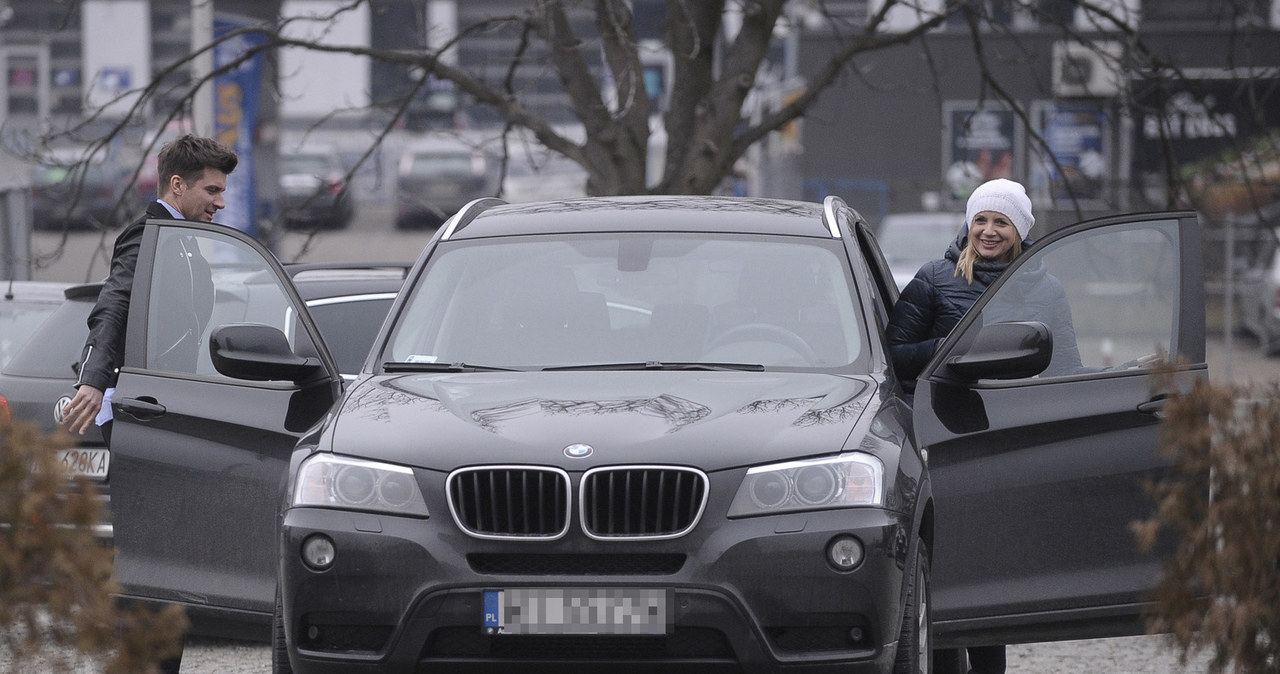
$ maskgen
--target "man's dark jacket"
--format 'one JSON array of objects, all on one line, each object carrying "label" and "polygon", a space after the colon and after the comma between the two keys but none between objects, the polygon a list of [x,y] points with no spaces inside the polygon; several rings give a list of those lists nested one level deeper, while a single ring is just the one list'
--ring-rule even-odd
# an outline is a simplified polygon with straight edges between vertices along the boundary
[{"label": "man's dark jacket", "polygon": [[89,333],[82,356],[76,386],[87,384],[102,391],[114,386],[120,365],[123,361],[126,325],[140,243],[146,221],[151,218],[171,219],[172,215],[159,201],[152,201],[143,216],[129,224],[117,237],[114,245],[110,271],[88,320]]}]

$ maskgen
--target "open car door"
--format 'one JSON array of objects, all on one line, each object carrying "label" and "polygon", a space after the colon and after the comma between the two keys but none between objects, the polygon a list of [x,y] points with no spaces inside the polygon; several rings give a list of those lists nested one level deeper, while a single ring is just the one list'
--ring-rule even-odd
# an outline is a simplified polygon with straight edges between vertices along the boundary
[{"label": "open car door", "polygon": [[[187,221],[151,221],[142,238],[129,313],[125,356],[113,400],[113,515],[115,527],[116,577],[126,597],[184,604],[196,632],[237,636],[267,636],[274,604],[277,562],[276,532],[287,465],[298,438],[324,416],[341,391],[342,380],[289,278],[274,257],[254,239],[225,226]],[[210,342],[220,326],[237,323],[266,324],[282,333],[302,367],[296,380],[250,381],[220,374],[212,363]]]},{"label": "open car door", "polygon": [[[936,501],[933,617],[938,648],[1143,634],[1141,611],[1175,541],[1162,541],[1163,550],[1140,555],[1130,523],[1153,515],[1154,503],[1143,487],[1172,468],[1158,448],[1157,430],[1165,397],[1206,377],[1203,277],[1198,224],[1194,212],[1121,216],[1083,223],[1055,232],[1023,254],[974,306],[939,349],[919,379],[914,403],[915,433],[928,458]],[[1170,381],[1159,380],[1150,367],[1162,355],[1178,359]]]}]

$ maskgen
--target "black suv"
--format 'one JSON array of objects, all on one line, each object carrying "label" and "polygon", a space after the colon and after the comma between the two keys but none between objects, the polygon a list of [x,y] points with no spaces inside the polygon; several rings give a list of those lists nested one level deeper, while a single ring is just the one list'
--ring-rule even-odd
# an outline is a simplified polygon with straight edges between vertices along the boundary
[{"label": "black suv", "polygon": [[[419,668],[630,666],[656,670],[930,671],[933,648],[1141,633],[1142,594],[1154,584],[1162,558],[1138,554],[1128,524],[1151,511],[1142,484],[1169,468],[1155,446],[1159,409],[1169,393],[1206,376],[1198,225],[1192,212],[1127,215],[1055,231],[1018,259],[939,347],[909,404],[891,367],[882,331],[898,291],[865,221],[836,197],[815,203],[708,197],[630,197],[509,205],[489,198],[471,202],[443,225],[420,255],[355,381],[345,382],[286,272],[256,241],[213,224],[150,222],[142,240],[130,335],[158,322],[187,320],[181,307],[149,300],[151,280],[171,261],[155,254],[171,236],[194,236],[213,265],[218,301],[199,359],[160,366],[147,339],[130,340],[114,403],[118,578],[130,598],[182,603],[198,624],[252,623],[274,638],[276,671],[415,671]],[[1028,286],[1053,276],[1067,297],[1082,367],[1052,363],[1054,335],[1026,302]],[[1154,352],[1181,356],[1175,374],[1159,389],[1142,363]]]}]

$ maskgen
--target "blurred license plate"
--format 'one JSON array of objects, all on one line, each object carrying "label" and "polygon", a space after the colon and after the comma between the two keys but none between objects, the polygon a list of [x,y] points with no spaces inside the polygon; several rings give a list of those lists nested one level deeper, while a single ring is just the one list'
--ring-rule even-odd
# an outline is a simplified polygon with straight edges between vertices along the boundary
[{"label": "blurred license plate", "polygon": [[672,604],[670,590],[646,588],[522,588],[502,590],[489,590],[483,592],[484,628],[487,634],[539,635],[666,635],[672,623]]},{"label": "blurred license plate", "polygon": [[101,481],[105,480],[108,474],[110,458],[110,451],[106,449],[87,449],[77,448],[60,450],[60,460],[67,472],[73,475],[82,476],[92,480]]}]

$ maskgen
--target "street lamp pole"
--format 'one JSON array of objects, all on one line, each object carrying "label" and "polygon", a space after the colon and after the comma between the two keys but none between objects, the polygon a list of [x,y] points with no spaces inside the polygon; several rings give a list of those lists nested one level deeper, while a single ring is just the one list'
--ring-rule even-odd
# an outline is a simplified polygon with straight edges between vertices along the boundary
[{"label": "street lamp pole", "polygon": [[213,57],[212,50],[208,48],[213,42],[214,0],[191,0],[191,47],[193,55],[190,67],[191,79],[197,86],[192,96],[192,121],[194,134],[205,137],[212,137],[214,132],[214,105],[212,83],[202,81],[209,77],[213,69]]}]

